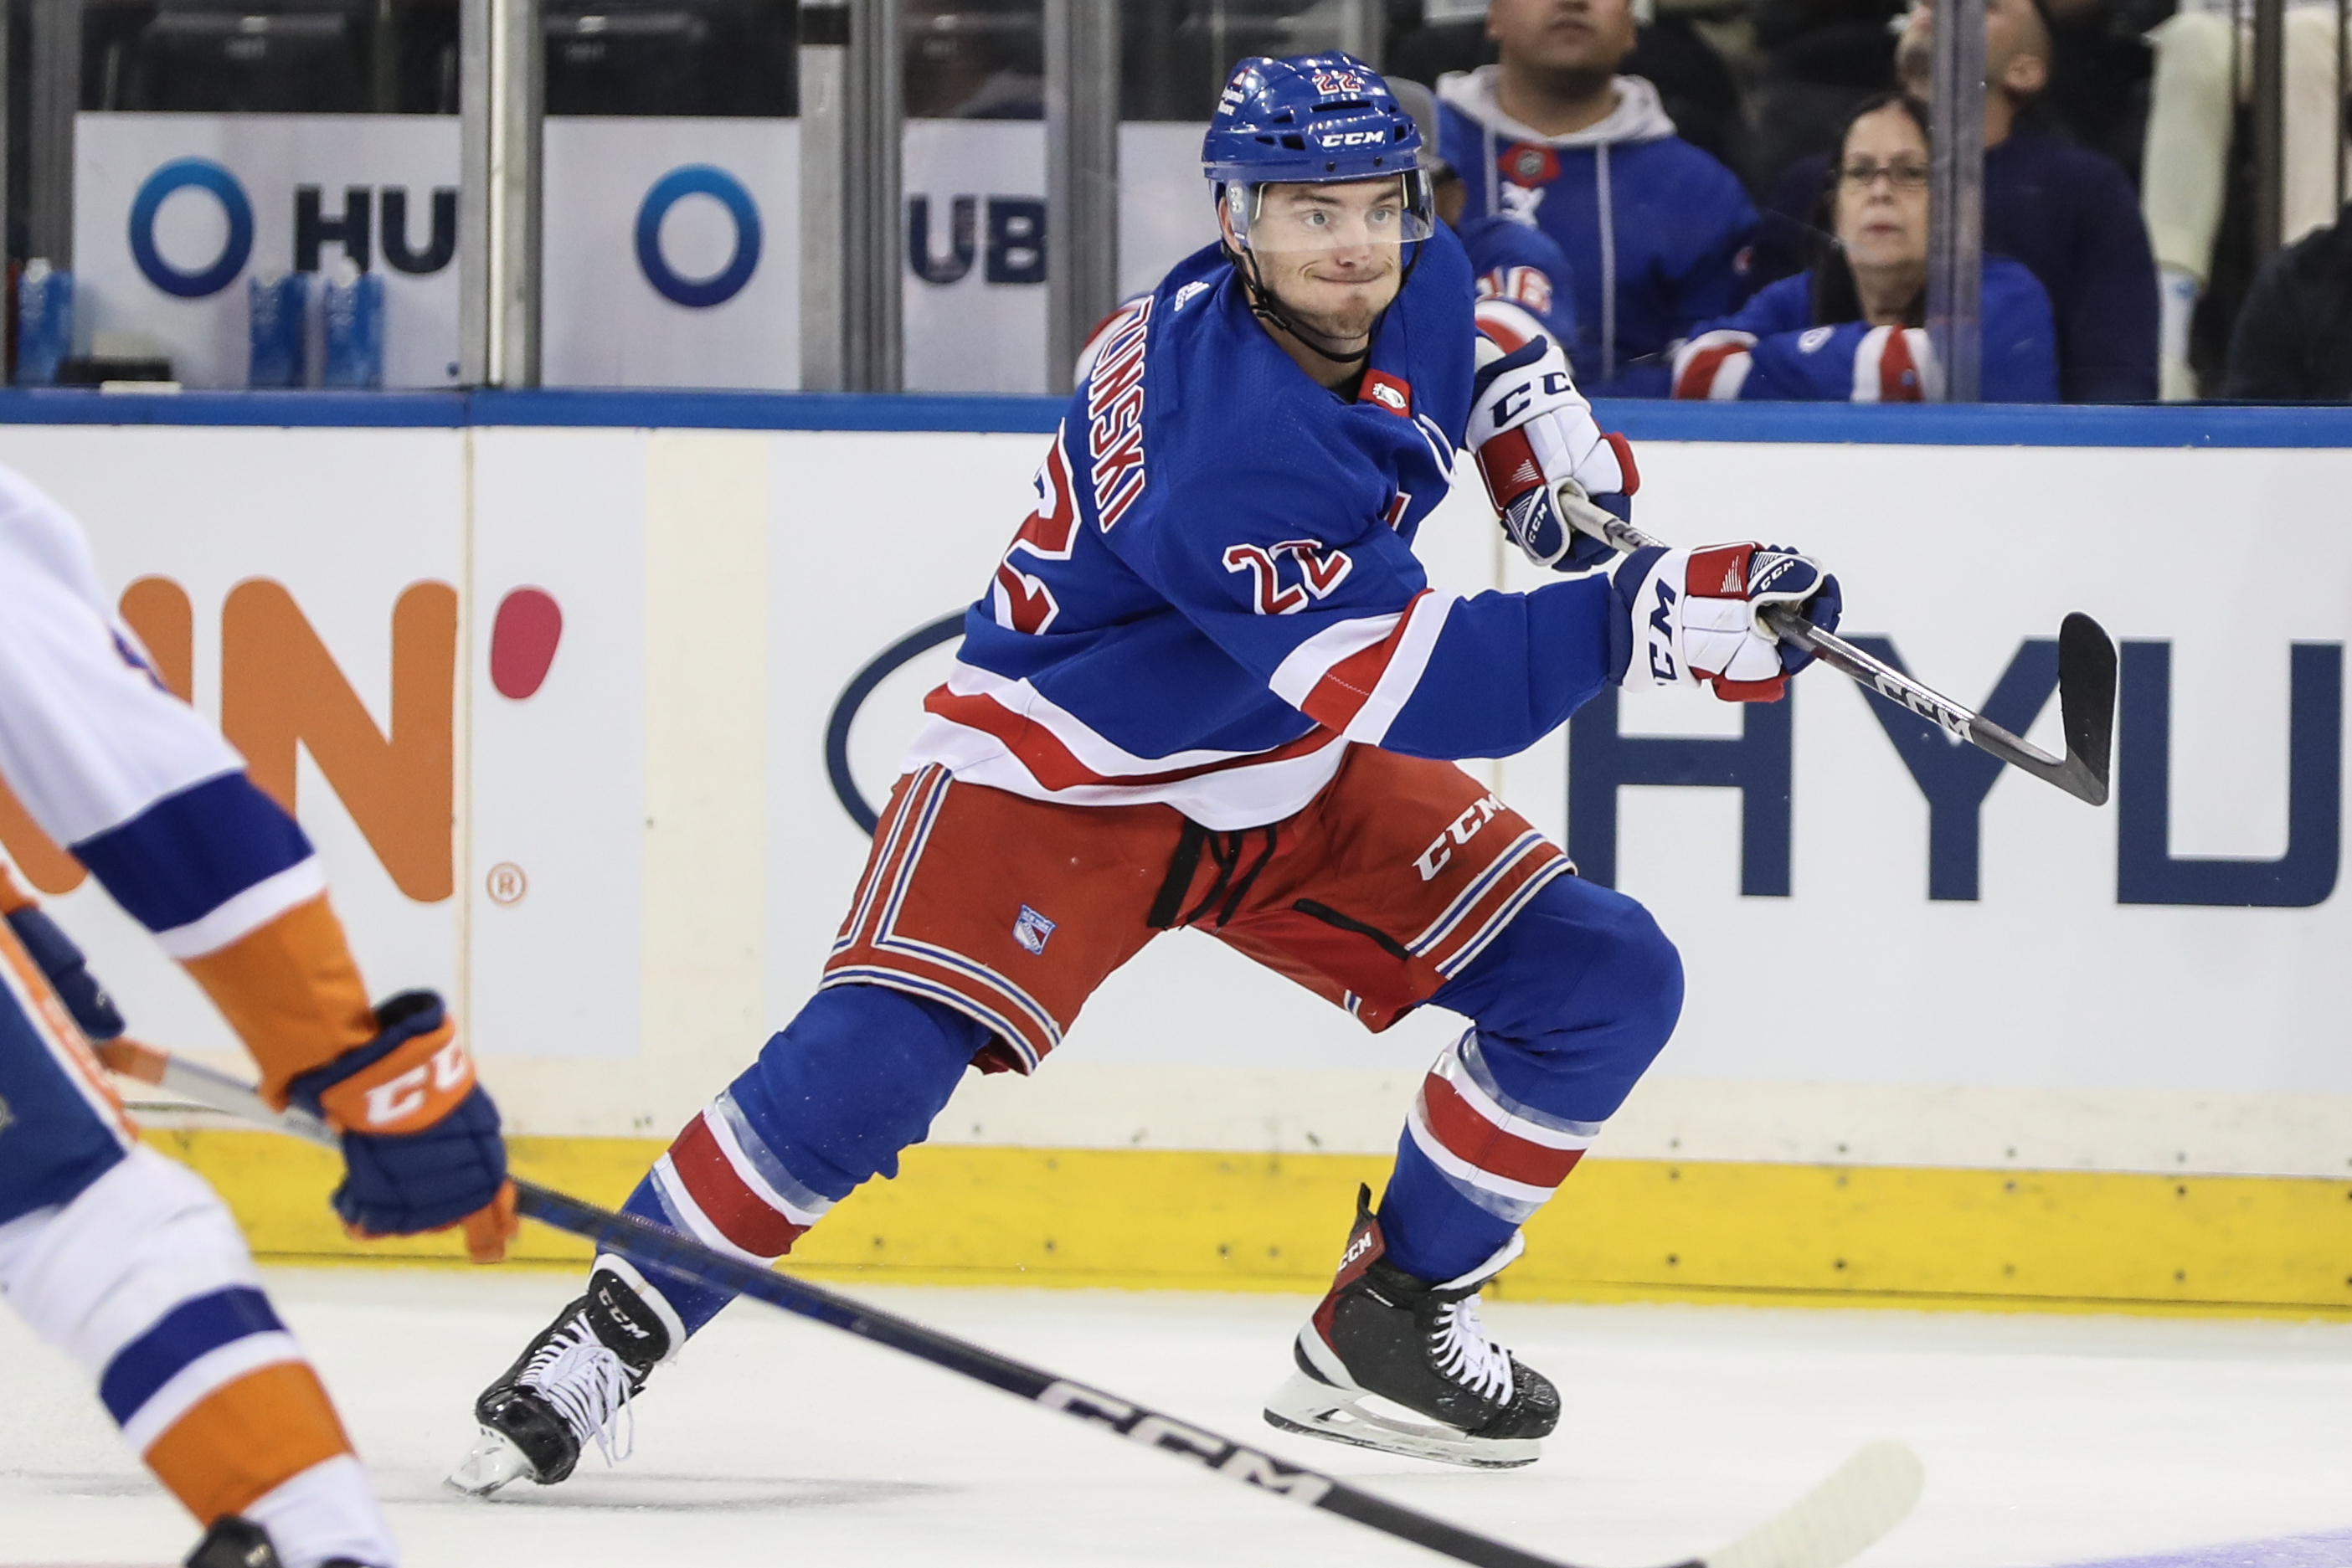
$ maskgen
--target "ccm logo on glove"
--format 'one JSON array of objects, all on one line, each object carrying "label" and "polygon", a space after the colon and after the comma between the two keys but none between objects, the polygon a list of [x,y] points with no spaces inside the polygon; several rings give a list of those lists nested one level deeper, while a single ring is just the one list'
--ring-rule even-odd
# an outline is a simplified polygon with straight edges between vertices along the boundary
[{"label": "ccm logo on glove", "polygon": [[1476,343],[1480,366],[1474,382],[1474,402],[1465,436],[1507,537],[1537,565],[1564,571],[1585,570],[1613,557],[1612,546],[1570,526],[1554,497],[1566,493],[1593,502],[1622,519],[1630,517],[1630,497],[1640,482],[1623,437],[1598,430],[1586,400],[1576,391],[1566,358],[1558,347],[1538,335],[1510,352],[1483,337]]},{"label": "ccm logo on glove", "polygon": [[382,1030],[375,1040],[294,1082],[292,1098],[341,1131],[377,1134],[414,1133],[436,1124],[475,1091],[475,1067],[436,996],[411,992],[386,1004],[378,1016]]},{"label": "ccm logo on glove", "polygon": [[402,1128],[437,1098],[454,1098],[462,1086],[472,1083],[473,1067],[462,1045],[453,1039],[434,1053],[429,1062],[410,1069],[365,1091],[363,1113],[357,1124],[376,1132]]},{"label": "ccm logo on glove", "polygon": [[1641,664],[1651,682],[1661,685],[1709,685],[1717,696],[1727,701],[1776,701],[1784,694],[1787,678],[1810,663],[1811,655],[1780,639],[1763,617],[1766,610],[1790,609],[1823,631],[1834,630],[1843,606],[1839,583],[1811,559],[1780,547],[1740,543],[1692,550],[1647,548],[1625,558],[1612,578],[1612,595],[1621,612],[1612,626],[1612,671],[1622,683],[1641,647]]}]

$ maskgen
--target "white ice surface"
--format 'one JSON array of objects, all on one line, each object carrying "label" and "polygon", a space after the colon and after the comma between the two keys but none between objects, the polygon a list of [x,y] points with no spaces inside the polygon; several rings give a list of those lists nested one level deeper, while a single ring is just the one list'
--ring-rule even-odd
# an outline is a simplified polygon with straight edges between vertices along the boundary
[{"label": "white ice surface", "polygon": [[[1601,1566],[1673,1563],[1731,1536],[1796,1497],[1867,1438],[1901,1437],[1927,1459],[1927,1499],[1914,1518],[1862,1561],[1874,1568],[2004,1568],[2183,1552],[2203,1544],[2352,1531],[2352,1325],[1681,1308],[1494,1306],[1489,1326],[1561,1384],[1570,1415],[1538,1465],[1514,1472],[1465,1472],[1277,1434],[1258,1420],[1259,1400],[1282,1375],[1305,1297],[902,1290],[863,1292],[890,1308],[1558,1557]],[[1440,1560],[1328,1516],[1284,1504],[851,1337],[748,1303],[729,1310],[638,1404],[635,1456],[609,1471],[592,1452],[572,1482],[478,1502],[441,1492],[438,1480],[471,1437],[470,1401],[574,1287],[560,1274],[273,1270],[275,1300],[327,1375],[414,1565],[577,1568],[751,1565],[1414,1564]],[[194,1530],[140,1469],[75,1371],[0,1312],[0,1564],[171,1564],[186,1552]]]}]

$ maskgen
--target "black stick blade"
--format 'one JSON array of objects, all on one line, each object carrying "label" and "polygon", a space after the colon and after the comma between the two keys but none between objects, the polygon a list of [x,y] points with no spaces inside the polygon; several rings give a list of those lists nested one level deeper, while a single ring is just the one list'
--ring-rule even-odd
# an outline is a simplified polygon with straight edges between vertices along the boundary
[{"label": "black stick blade", "polygon": [[2104,805],[2108,798],[2117,684],[2117,653],[2111,639],[2093,618],[2077,612],[2065,616],[2059,632],[2059,692],[2066,749],[2066,788],[2094,806]]}]

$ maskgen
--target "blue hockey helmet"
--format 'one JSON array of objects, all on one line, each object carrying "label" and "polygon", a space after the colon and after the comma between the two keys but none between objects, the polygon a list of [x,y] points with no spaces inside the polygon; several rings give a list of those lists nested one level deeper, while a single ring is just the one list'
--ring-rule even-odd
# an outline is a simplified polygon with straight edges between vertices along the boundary
[{"label": "blue hockey helmet", "polygon": [[1401,197],[1394,231],[1381,238],[1406,241],[1426,238],[1433,230],[1428,180],[1420,164],[1423,140],[1415,121],[1377,71],[1350,54],[1337,52],[1283,57],[1253,57],[1240,62],[1220,98],[1202,146],[1204,172],[1224,202],[1236,236],[1246,244],[1264,185],[1280,183],[1316,184],[1396,179]]}]

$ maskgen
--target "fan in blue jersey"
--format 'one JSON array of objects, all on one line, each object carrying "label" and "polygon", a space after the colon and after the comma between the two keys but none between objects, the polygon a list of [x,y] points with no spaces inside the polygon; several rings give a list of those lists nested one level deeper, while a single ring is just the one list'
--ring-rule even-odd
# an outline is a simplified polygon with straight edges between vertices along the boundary
[{"label": "fan in blue jersey", "polygon": [[[1931,402],[1941,396],[1940,377],[1926,326],[1929,226],[1929,120],[1925,104],[1902,93],[1887,93],[1859,104],[1839,132],[1823,201],[1835,233],[1811,269],[1767,286],[1734,315],[1699,323],[1675,352],[1674,395],[1682,399]],[[2055,402],[2060,391],[2056,335],[2050,299],[2032,272],[2012,259],[1987,255],[1980,284],[1980,395],[1984,402]]]},{"label": "fan in blue jersey", "polygon": [[[1525,593],[1458,597],[1432,589],[1412,546],[1468,445],[1514,536],[1542,563],[1574,568],[1583,557],[1559,518],[1562,495],[1623,506],[1636,481],[1624,443],[1600,432],[1550,342],[1479,346],[1464,250],[1431,216],[1417,132],[1377,74],[1348,55],[1244,60],[1223,94],[1204,152],[1223,233],[1110,322],[1045,454],[1034,506],[968,618],[959,660],[928,708],[814,998],[681,1133],[628,1200],[628,1210],[741,1257],[769,1260],[926,1133],[966,1070],[1035,1071],[1102,980],[1163,931],[1192,926],[1310,988],[1376,1031],[1425,1004],[1470,1019],[1420,1086],[1378,1211],[1364,1195],[1335,1285],[1296,1340],[1297,1375],[1269,1402],[1269,1420],[1335,1439],[1475,1466],[1526,1464],[1560,1416],[1559,1394],[1480,1327],[1476,1295],[1518,1252],[1520,1226],[1559,1184],[1671,1033],[1683,995],[1676,951],[1633,899],[1578,879],[1559,850],[1449,759],[1517,753],[1613,680],[1711,685],[1718,697],[1769,701],[1802,660],[1759,628],[1760,606],[1796,603],[1833,622],[1836,587],[1805,557],[1751,544],[1642,555]],[[468,1490],[562,1479],[652,1373],[729,1300],[699,1281],[608,1253],[587,1286],[477,1403],[484,1436],[452,1479]]]},{"label": "fan in blue jersey", "polygon": [[1423,140],[1421,161],[1430,178],[1435,212],[1459,238],[1472,267],[1477,300],[1475,316],[1479,332],[1507,348],[1518,348],[1539,335],[1565,350],[1578,340],[1571,268],[1561,246],[1521,211],[1468,216],[1468,192],[1459,172],[1435,153],[1441,121],[1435,96],[1422,83],[1391,77],[1389,82],[1400,104],[1412,114]]}]

